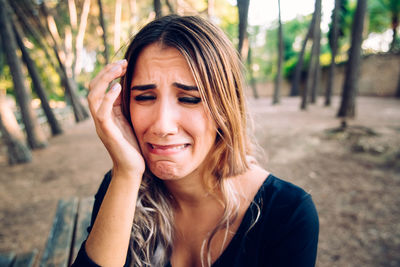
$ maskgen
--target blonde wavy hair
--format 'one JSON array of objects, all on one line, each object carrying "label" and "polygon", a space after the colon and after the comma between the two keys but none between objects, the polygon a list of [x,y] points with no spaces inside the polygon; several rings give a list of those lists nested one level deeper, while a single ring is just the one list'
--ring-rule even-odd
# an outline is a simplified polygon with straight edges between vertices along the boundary
[{"label": "blonde wavy hair", "polygon": [[[230,177],[236,176],[245,172],[248,168],[246,156],[250,154],[250,143],[246,132],[247,126],[246,110],[243,89],[242,67],[237,53],[229,40],[221,29],[206,20],[196,16],[182,16],[171,15],[156,20],[146,25],[133,39],[127,49],[125,56],[128,62],[126,74],[121,78],[123,103],[122,110],[127,120],[131,123],[130,112],[130,87],[136,61],[143,48],[154,43],[159,43],[164,46],[177,48],[185,58],[196,82],[205,107],[210,113],[218,128],[214,147],[206,159],[207,167],[203,175],[205,184],[209,185],[211,194],[215,187],[222,192],[223,197],[220,201],[224,208],[224,213],[219,222],[203,243],[200,257],[203,266],[211,266],[210,244],[212,239],[218,231],[224,230],[226,240],[229,228],[238,215],[239,197],[234,188]],[[161,180],[154,176],[150,171],[146,169],[139,191],[128,256],[131,266],[164,266],[168,261],[171,255],[173,247],[174,226],[173,199]]]}]

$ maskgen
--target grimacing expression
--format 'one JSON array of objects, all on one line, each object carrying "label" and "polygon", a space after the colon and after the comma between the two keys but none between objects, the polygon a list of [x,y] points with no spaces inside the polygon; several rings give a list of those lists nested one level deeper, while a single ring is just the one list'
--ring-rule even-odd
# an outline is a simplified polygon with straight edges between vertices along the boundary
[{"label": "grimacing expression", "polygon": [[145,160],[151,172],[159,178],[165,180],[178,179],[183,178],[191,174],[195,174],[202,170],[204,160],[216,141],[216,124],[204,107],[202,100],[191,71],[184,57],[176,48],[163,46],[159,43],[155,43],[143,48],[136,62],[131,85],[130,114],[133,127]]}]

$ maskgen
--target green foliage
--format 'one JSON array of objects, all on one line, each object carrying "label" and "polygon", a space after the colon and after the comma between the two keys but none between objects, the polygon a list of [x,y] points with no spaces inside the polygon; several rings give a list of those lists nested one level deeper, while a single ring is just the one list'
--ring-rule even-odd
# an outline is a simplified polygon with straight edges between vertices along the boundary
[{"label": "green foliage", "polygon": [[385,31],[388,29],[392,28],[392,19],[397,13],[397,18],[400,14],[400,0],[369,0],[368,13],[369,11],[369,32],[375,32],[380,33]]},{"label": "green foliage", "polygon": [[235,45],[238,43],[238,14],[237,7],[228,3],[227,1],[223,0],[216,0],[215,3],[215,14],[218,19],[217,23],[224,31]]},{"label": "green foliage", "polygon": [[[354,10],[350,9],[349,1],[347,0],[341,0],[340,9],[339,7],[338,14],[339,17],[338,22],[338,29],[339,33],[338,40],[339,40],[345,36],[347,36],[350,31],[351,25],[348,23],[352,21],[351,20]],[[332,42],[332,38],[333,22],[332,24],[333,16],[333,11],[332,9],[331,21],[329,24],[329,29],[327,34],[329,42],[330,47]]]},{"label": "green foliage", "polygon": [[[1,69],[3,69],[2,70],[0,74],[0,88],[6,90],[7,94],[13,94],[13,84],[11,75],[9,69],[8,65],[4,64]],[[1,54],[3,54],[2,52]]]},{"label": "green foliage", "polygon": [[[311,19],[311,15],[304,16],[299,16],[292,20],[283,23],[283,32],[284,52],[283,75],[286,78],[290,78],[297,63],[298,54],[301,48],[301,45],[308,29]],[[264,52],[270,55],[265,63],[261,67],[267,79],[272,80],[276,76],[277,66],[276,67],[278,48],[278,36],[277,31],[278,25],[277,21],[272,24],[272,27],[266,29]]]}]

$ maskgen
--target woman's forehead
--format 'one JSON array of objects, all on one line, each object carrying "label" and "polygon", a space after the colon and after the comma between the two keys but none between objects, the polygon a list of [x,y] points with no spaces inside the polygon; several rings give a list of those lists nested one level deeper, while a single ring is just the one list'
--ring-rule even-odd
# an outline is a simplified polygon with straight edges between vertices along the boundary
[{"label": "woman's forehead", "polygon": [[178,49],[171,47],[163,46],[158,43],[156,43],[146,47],[138,56],[133,73],[132,83],[150,82],[148,81],[156,82],[164,79],[167,77],[174,79],[169,82],[177,82],[189,85],[197,85],[194,79],[193,74],[185,58]]}]

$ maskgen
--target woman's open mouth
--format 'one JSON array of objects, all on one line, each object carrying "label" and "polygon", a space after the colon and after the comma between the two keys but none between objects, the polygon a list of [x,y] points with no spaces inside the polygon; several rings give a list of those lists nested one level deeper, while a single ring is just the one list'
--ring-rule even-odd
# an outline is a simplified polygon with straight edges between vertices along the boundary
[{"label": "woman's open mouth", "polygon": [[186,148],[191,145],[187,143],[185,144],[178,144],[162,145],[147,143],[149,148],[149,151],[152,153],[161,155],[165,155],[177,153],[182,151],[186,149]]}]

